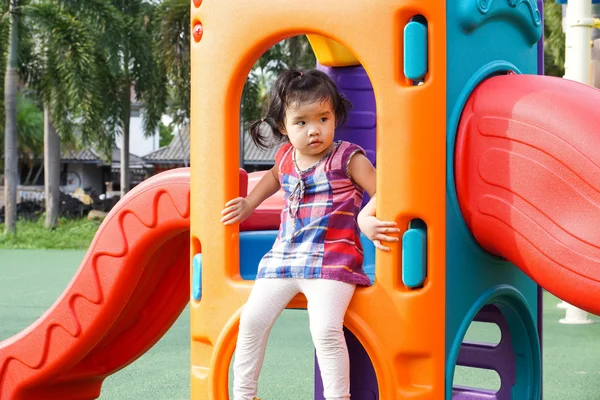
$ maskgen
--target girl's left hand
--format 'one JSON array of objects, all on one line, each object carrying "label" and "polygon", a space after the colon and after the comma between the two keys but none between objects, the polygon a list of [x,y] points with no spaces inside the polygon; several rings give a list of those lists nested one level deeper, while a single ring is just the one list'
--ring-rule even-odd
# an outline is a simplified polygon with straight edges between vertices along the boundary
[{"label": "girl's left hand", "polygon": [[389,236],[388,234],[400,233],[400,229],[397,226],[396,222],[390,221],[382,221],[374,216],[366,215],[359,215],[358,222],[361,231],[374,243],[375,247],[386,252],[391,250],[389,248],[381,244],[381,242],[399,242],[399,237]]}]

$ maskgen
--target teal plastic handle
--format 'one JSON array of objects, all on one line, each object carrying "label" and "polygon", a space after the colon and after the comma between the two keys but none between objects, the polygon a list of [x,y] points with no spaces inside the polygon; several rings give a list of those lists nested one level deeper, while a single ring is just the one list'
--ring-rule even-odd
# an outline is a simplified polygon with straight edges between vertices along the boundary
[{"label": "teal plastic handle", "polygon": [[427,26],[421,22],[411,21],[404,27],[404,73],[407,78],[411,80],[415,80],[419,81],[424,79],[428,70],[428,37]]},{"label": "teal plastic handle", "polygon": [[197,301],[201,300],[202,294],[202,254],[198,254],[194,256],[193,261],[192,287],[192,293],[193,299]]},{"label": "teal plastic handle", "polygon": [[424,281],[427,276],[427,231],[426,226],[421,220],[419,224],[411,222],[411,226],[404,234],[402,238],[402,244],[403,248],[402,257],[402,279],[404,284],[408,287],[415,289],[423,286]]}]

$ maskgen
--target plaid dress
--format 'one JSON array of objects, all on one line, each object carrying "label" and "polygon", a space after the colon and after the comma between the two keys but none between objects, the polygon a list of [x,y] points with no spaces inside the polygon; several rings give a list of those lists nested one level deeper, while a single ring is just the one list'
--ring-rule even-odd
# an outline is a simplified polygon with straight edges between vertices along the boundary
[{"label": "plaid dress", "polygon": [[279,179],[285,194],[280,227],[277,238],[271,250],[264,256],[259,264],[257,278],[324,278],[368,286],[371,282],[362,269],[363,251],[360,241],[360,232],[356,219],[362,203],[363,191],[349,178],[349,162],[354,154],[365,151],[355,144],[343,141],[334,143],[334,148],[318,162],[307,170],[300,171],[295,162],[295,151],[291,144],[287,143],[278,150],[275,161],[278,166]]}]

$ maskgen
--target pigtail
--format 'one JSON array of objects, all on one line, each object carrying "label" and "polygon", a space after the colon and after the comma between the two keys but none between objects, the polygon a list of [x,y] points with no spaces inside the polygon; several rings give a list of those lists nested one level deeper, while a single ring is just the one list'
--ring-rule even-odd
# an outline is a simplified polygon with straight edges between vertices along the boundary
[{"label": "pigtail", "polygon": [[303,75],[303,73],[297,70],[286,70],[280,74],[271,90],[267,111],[267,115],[263,119],[255,121],[250,125],[250,135],[254,143],[261,149],[267,149],[280,142],[285,141],[286,137],[281,131],[284,125],[287,91],[292,80]]},{"label": "pigtail", "polygon": [[334,102],[334,112],[336,113],[338,125],[344,125],[347,120],[348,114],[352,107],[352,103],[346,98],[344,94],[339,94],[339,102]]},{"label": "pigtail", "polygon": [[249,132],[252,139],[256,146],[264,150],[271,148],[275,145],[284,140],[285,136],[280,131],[276,125],[272,117],[268,116],[262,119],[252,122],[249,127]]},{"label": "pigtail", "polygon": [[269,132],[266,128],[265,123],[270,129],[270,126],[265,119],[261,119],[253,122],[250,124],[249,131],[251,137],[253,141],[259,148],[264,149],[270,148],[269,147],[270,142],[269,137]]}]

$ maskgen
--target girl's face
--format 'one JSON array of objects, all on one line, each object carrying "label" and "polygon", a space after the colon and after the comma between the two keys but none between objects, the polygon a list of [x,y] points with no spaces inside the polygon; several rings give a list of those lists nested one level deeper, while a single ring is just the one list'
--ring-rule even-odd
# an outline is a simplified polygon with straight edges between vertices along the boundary
[{"label": "girl's face", "polygon": [[282,133],[287,136],[294,147],[300,155],[311,161],[317,161],[328,152],[333,142],[336,122],[334,113],[330,101],[323,101],[314,103],[290,105],[286,110],[285,123]]}]

